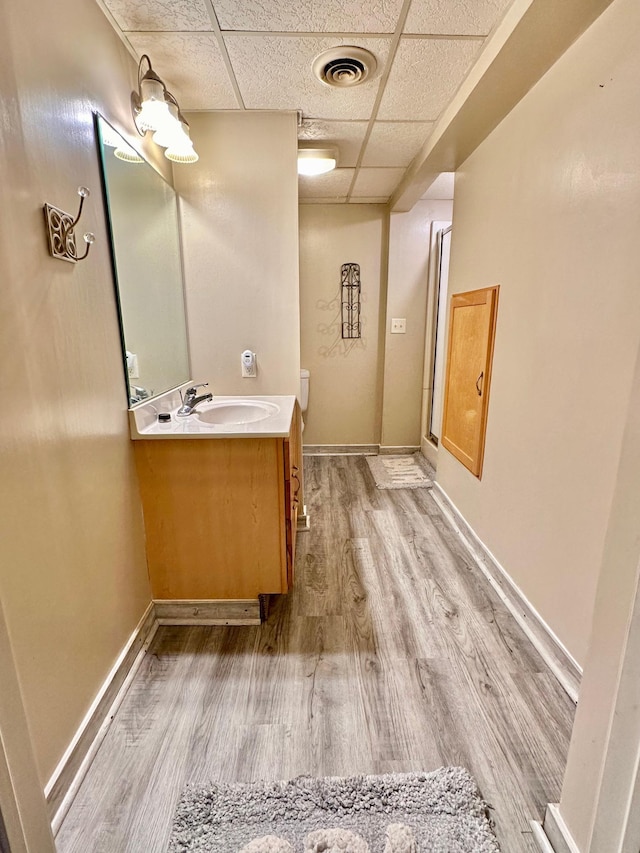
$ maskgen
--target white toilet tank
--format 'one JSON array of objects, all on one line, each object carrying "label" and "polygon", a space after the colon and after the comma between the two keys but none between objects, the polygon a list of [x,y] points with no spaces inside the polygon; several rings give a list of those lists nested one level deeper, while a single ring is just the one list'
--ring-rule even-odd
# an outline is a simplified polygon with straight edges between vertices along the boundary
[{"label": "white toilet tank", "polygon": [[309,392],[309,382],[310,372],[306,369],[300,369],[300,404],[302,413],[306,412],[308,406]]}]

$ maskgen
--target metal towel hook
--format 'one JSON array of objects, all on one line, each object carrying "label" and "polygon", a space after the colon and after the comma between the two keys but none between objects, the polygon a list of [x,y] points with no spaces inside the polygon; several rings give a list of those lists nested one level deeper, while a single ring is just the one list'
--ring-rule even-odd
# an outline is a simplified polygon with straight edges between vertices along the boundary
[{"label": "metal towel hook", "polygon": [[75,228],[81,217],[85,200],[90,194],[90,190],[84,186],[80,186],[77,191],[80,201],[78,212],[75,218],[64,211],[45,202],[44,209],[50,253],[53,257],[73,263],[84,259],[88,256],[91,245],[95,242],[95,235],[91,232],[84,232],[83,239],[86,245],[86,250],[83,255],[78,255],[76,243]]}]

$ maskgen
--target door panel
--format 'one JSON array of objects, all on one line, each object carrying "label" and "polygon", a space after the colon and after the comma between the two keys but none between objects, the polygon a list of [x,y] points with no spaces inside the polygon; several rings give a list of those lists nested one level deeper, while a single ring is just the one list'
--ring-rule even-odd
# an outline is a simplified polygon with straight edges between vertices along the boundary
[{"label": "door panel", "polygon": [[452,296],[451,301],[446,383],[442,435],[442,444],[475,475],[480,477],[482,469],[495,325],[499,288],[498,286]]}]

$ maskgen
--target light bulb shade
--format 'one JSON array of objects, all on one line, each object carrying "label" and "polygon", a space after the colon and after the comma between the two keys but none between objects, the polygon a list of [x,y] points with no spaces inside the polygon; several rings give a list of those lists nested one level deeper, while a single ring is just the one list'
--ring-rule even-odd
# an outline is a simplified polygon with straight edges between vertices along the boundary
[{"label": "light bulb shade", "polygon": [[180,136],[175,138],[165,152],[165,157],[173,162],[186,164],[197,162],[199,157],[195,151],[189,135],[189,129],[187,123],[182,121],[180,126],[181,132]]},{"label": "light bulb shade", "polygon": [[166,148],[172,145],[174,141],[181,138],[183,133],[177,105],[169,102],[167,115],[162,124],[156,131],[153,136],[153,141],[160,146]]},{"label": "light bulb shade", "polygon": [[156,131],[163,125],[169,115],[168,110],[168,106],[164,101],[150,100],[142,103],[139,114],[137,116],[137,124],[141,131]]},{"label": "light bulb shade", "polygon": [[147,72],[140,83],[140,101],[136,116],[136,123],[141,131],[156,131],[167,122],[169,115],[169,106],[165,99],[165,86],[152,72]]},{"label": "light bulb shade", "polygon": [[315,176],[327,173],[336,168],[337,162],[337,154],[335,149],[298,149],[298,174],[305,176]]}]

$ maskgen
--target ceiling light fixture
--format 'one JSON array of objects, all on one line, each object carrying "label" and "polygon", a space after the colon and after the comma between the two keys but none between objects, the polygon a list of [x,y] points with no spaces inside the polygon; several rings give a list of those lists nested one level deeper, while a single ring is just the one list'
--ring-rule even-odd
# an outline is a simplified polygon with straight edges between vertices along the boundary
[{"label": "ceiling light fixture", "polygon": [[[138,68],[138,90],[131,93],[131,105],[134,122],[139,134],[143,136],[149,131],[153,133],[153,141],[160,146],[166,148],[165,156],[173,162],[182,163],[193,163],[199,159],[189,135],[189,126],[182,114],[177,100],[167,89],[164,83],[153,69],[148,55],[144,54],[140,60]],[[146,70],[143,75],[142,70],[146,63]]]},{"label": "ceiling light fixture", "polygon": [[298,174],[305,176],[315,176],[327,173],[336,168],[337,162],[337,151],[333,148],[303,148],[298,150]]}]

